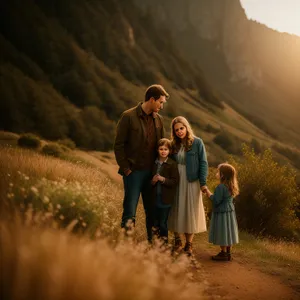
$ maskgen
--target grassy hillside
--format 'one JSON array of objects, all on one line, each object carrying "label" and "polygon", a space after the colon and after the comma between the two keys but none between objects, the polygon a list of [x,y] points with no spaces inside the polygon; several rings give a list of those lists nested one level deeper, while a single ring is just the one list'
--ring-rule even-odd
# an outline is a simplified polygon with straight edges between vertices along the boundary
[{"label": "grassy hillside", "polygon": [[[150,248],[142,243],[127,244],[119,230],[123,194],[120,177],[117,173],[117,166],[111,153],[98,152],[70,151],[64,159],[49,157],[40,154],[35,151],[23,149],[13,146],[16,135],[6,133],[3,137],[9,146],[0,146],[0,198],[1,208],[0,235],[3,261],[2,268],[7,276],[0,279],[3,287],[3,294],[7,299],[37,296],[44,299],[53,297],[58,298],[66,294],[76,299],[88,298],[92,299],[113,297],[122,300],[126,295],[138,299],[169,299],[171,294],[173,299],[207,299],[204,294],[208,291],[211,298],[217,290],[206,281],[206,274],[201,265],[188,262],[184,257],[174,261],[168,251],[164,254],[160,248]],[[296,289],[299,278],[299,245],[295,243],[254,238],[251,234],[241,233],[241,244],[234,249],[235,256],[247,269],[256,264],[259,268],[272,274],[276,273]],[[207,244],[207,235],[201,234],[196,236],[194,248],[196,255],[206,252],[214,253],[215,248]],[[138,205],[137,226],[134,241],[145,241],[144,216],[141,205]],[[12,207],[12,203],[24,218],[21,226],[18,219],[12,219],[6,210]],[[209,183],[212,189],[215,183],[210,177]],[[70,231],[76,232],[78,236],[70,235]],[[86,234],[94,236],[92,242]],[[62,226],[67,230],[56,230]],[[40,283],[32,286],[31,282]],[[209,209],[207,201],[205,209]]]}]

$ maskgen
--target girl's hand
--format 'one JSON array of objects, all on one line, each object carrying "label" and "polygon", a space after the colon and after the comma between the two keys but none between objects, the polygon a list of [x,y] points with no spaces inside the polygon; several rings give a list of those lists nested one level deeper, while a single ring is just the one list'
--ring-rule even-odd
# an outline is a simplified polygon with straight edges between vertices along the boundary
[{"label": "girl's hand", "polygon": [[207,188],[205,195],[206,193],[207,197],[210,197],[212,194],[210,190],[208,189]]}]

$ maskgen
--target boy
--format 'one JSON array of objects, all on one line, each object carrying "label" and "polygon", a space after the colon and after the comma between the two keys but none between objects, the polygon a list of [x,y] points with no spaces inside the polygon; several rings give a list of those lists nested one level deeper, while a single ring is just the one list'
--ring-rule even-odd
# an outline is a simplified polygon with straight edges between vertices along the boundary
[{"label": "boy", "polygon": [[153,167],[153,177],[151,182],[154,188],[153,193],[153,197],[155,202],[154,215],[154,225],[153,232],[159,237],[167,244],[168,242],[168,227],[167,225],[169,213],[171,206],[176,194],[177,186],[179,182],[179,174],[178,170],[177,163],[169,157],[172,148],[170,140],[164,138],[159,140],[157,147],[158,155]]}]

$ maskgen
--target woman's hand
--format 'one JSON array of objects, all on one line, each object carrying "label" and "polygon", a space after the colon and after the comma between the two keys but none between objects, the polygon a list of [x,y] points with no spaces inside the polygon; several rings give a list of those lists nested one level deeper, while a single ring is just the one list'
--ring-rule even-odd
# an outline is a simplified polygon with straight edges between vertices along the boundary
[{"label": "woman's hand", "polygon": [[208,188],[205,184],[205,186],[201,186],[201,189],[202,193],[206,194],[207,190],[208,192]]}]

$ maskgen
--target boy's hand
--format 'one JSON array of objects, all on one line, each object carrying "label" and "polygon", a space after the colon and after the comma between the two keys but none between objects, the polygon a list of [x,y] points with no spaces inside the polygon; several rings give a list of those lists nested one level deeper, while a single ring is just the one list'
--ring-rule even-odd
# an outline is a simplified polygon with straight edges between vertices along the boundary
[{"label": "boy's hand", "polygon": [[151,181],[151,184],[154,185],[156,184],[158,180],[158,176],[160,175],[157,174],[155,175],[154,175]]},{"label": "boy's hand", "polygon": [[157,175],[157,177],[158,181],[163,182],[165,181],[165,177],[160,176],[162,175]]}]

